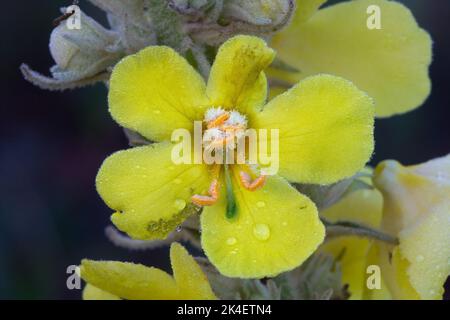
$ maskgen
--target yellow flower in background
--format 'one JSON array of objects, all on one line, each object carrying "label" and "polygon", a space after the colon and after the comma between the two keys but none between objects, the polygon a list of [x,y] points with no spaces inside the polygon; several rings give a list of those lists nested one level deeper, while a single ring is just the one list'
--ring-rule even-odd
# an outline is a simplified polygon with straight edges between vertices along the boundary
[{"label": "yellow flower in background", "polygon": [[[428,69],[431,62],[431,50],[432,42],[428,33],[419,27],[409,9],[397,2],[384,0],[362,0],[348,1],[317,10],[327,0],[299,0],[295,15],[290,25],[274,36],[271,44],[279,53],[280,58],[288,64],[297,68],[300,73],[291,73],[273,70],[271,76],[294,83],[305,77],[323,72],[343,77],[351,81],[374,98],[377,117],[384,117],[407,112],[421,105],[430,93],[430,80],[428,74]],[[367,10],[369,6],[379,6],[381,29],[369,29],[366,24],[369,17]]]},{"label": "yellow flower in background", "polygon": [[[201,242],[206,255],[222,274],[232,277],[257,278],[275,275],[295,268],[311,255],[324,239],[324,227],[319,220],[315,204],[286,181],[323,184],[331,183],[352,175],[364,166],[373,151],[373,125],[374,109],[371,99],[347,80],[335,76],[319,75],[304,80],[266,105],[267,85],[264,69],[272,62],[275,54],[262,39],[248,36],[236,36],[222,45],[213,64],[207,85],[201,77],[184,58],[168,47],[150,47],[122,60],[113,71],[110,83],[109,102],[111,115],[120,125],[138,132],[155,144],[115,153],[104,162],[97,176],[97,190],[108,206],[115,211],[111,220],[120,230],[137,239],[163,239],[184,221],[187,214],[185,208],[192,202],[205,205],[201,217]],[[240,165],[231,165],[227,176],[220,166],[201,164],[174,164],[171,158],[172,144],[170,140],[173,130],[181,128],[192,130],[194,120],[201,121],[219,133],[222,125],[236,125],[256,129],[279,129],[279,175],[257,177],[253,171]],[[227,216],[230,196],[235,199],[233,217]]]},{"label": "yellow flower in background", "polygon": [[173,272],[172,276],[161,270],[137,264],[111,261],[101,261],[83,260],[80,269],[82,278],[88,283],[85,288],[83,294],[83,299],[88,300],[112,300],[121,298],[131,300],[207,300],[217,299],[214,294],[204,273],[196,262],[181,245],[177,243],[172,243],[170,251],[170,256]]},{"label": "yellow flower in background", "polygon": [[[413,166],[403,166],[397,162],[391,160],[380,163],[374,171],[374,185],[382,192],[384,201],[382,228],[389,233],[398,237],[400,242],[398,248],[384,248],[382,257],[384,266],[389,267],[389,272],[386,272],[386,280],[394,297],[405,298],[441,299],[444,291],[443,285],[450,273],[450,155]],[[395,274],[405,273],[411,286],[408,290],[395,284]],[[388,258],[392,253],[391,264]]]},{"label": "yellow flower in background", "polygon": [[[366,271],[368,266],[372,264],[378,264],[378,254],[379,248],[373,240],[349,235],[328,240],[322,245],[321,250],[331,254],[338,258],[342,271],[342,283],[347,284],[350,295],[349,299],[356,300],[389,299],[392,297],[382,277],[380,290],[371,290],[367,288],[366,281],[368,275]],[[323,211],[321,215],[332,222],[343,221],[352,221],[376,229],[380,228],[382,216],[382,205],[383,205],[381,193],[375,189],[370,190],[358,190],[351,193],[331,207]]]},{"label": "yellow flower in background", "polygon": [[[441,299],[444,291],[443,286],[450,272],[450,155],[418,165],[405,167],[395,161],[390,160],[380,163],[375,170],[373,180],[377,189],[356,191],[322,213],[326,217],[333,221],[342,220],[351,220],[374,228],[378,228],[399,238],[399,245],[395,246],[384,243],[351,236],[332,239],[323,245],[321,249],[340,258],[343,271],[343,282],[348,284],[352,299]],[[365,268],[370,265],[378,265],[381,269],[382,282],[381,290],[367,289],[366,282],[368,275]]]}]

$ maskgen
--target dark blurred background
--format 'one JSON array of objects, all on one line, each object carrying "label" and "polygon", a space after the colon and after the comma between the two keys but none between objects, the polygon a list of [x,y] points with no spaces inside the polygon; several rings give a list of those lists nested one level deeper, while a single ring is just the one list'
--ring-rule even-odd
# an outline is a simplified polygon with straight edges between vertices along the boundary
[{"label": "dark blurred background", "polygon": [[[72,1],[3,1],[0,16],[1,47],[0,54],[1,63],[0,192],[0,299],[38,299],[80,298],[80,291],[66,289],[66,269],[68,265],[78,264],[82,258],[113,259],[140,262],[158,267],[169,268],[167,248],[143,252],[133,252],[115,247],[104,237],[104,227],[108,224],[111,213],[96,193],[94,182],[97,171],[103,160],[113,152],[127,147],[127,142],[120,128],[111,119],[107,111],[106,90],[103,84],[73,91],[57,92],[43,91],[23,80],[18,67],[24,61],[34,69],[46,74],[53,63],[48,50],[48,41],[53,19],[60,15],[58,7],[68,5]],[[449,98],[450,68],[450,0],[404,0],[422,27],[429,31],[434,41],[434,59],[431,69],[433,91],[424,106],[405,115],[376,121],[376,152],[371,164],[387,158],[394,158],[405,164],[419,163],[450,152]],[[106,19],[102,13],[86,1],[80,1],[81,9],[105,23]]]}]

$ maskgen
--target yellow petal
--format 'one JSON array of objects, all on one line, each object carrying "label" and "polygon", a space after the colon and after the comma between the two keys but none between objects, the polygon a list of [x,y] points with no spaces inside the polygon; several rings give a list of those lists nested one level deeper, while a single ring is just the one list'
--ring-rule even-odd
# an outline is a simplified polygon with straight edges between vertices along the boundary
[{"label": "yellow petal", "polygon": [[185,59],[177,54],[173,49],[166,47],[153,46],[125,58],[115,66],[110,80],[109,101],[109,106],[112,117],[121,125],[138,132],[150,140],[159,141],[170,139],[173,130],[179,128],[193,129],[193,120],[202,120],[204,111],[208,104],[205,92],[205,83],[201,77]]},{"label": "yellow petal", "polygon": [[[374,172],[374,184],[382,192],[384,199],[383,228],[400,239],[400,244],[398,248],[398,260],[402,261],[402,268],[410,283],[421,299],[438,299],[443,297],[443,286],[450,273],[450,266],[448,262],[450,258],[450,210],[450,154],[448,156],[432,160],[420,165],[405,167],[395,161],[384,161],[377,166]],[[395,297],[405,298],[404,292],[399,291]]]},{"label": "yellow petal", "polygon": [[348,290],[350,294],[350,299],[355,300],[362,300],[366,286],[366,272],[368,252],[371,244],[369,240],[350,236],[345,237],[340,237],[326,241],[321,250],[327,253],[332,254],[335,258],[339,257],[339,261],[342,271],[342,283],[348,285]]},{"label": "yellow petal", "polygon": [[207,278],[192,256],[190,256],[184,247],[177,243],[173,243],[171,246],[170,253],[172,267],[175,280],[180,293],[180,299],[185,299],[189,300],[194,299],[206,299],[210,300],[216,298],[210,286]]},{"label": "yellow petal", "polygon": [[227,41],[220,47],[211,70],[207,88],[207,94],[213,106],[221,106],[228,109],[235,109],[249,116],[263,105],[267,97],[267,82],[263,71],[272,61],[275,54],[273,50],[269,48],[263,40],[257,37],[240,35],[232,38]]},{"label": "yellow petal", "polygon": [[112,217],[113,223],[122,231],[137,239],[163,239],[181,223],[186,217],[184,209],[193,194],[202,193],[207,189],[210,182],[207,166],[201,165],[173,164],[171,157],[172,144],[168,142],[163,142],[144,147],[140,147],[118,152],[106,159],[97,175],[97,189],[100,195],[109,207],[116,211]]},{"label": "yellow petal", "polygon": [[380,246],[380,254],[379,261],[382,274],[390,291],[394,300],[415,300],[420,299],[420,297],[413,287],[407,274],[407,271],[410,265],[409,261],[403,258],[401,255],[399,247],[390,248],[389,246],[382,244]]},{"label": "yellow petal", "polygon": [[230,277],[247,278],[260,278],[268,276],[273,276],[297,267],[313,253],[324,238],[324,228],[318,217],[315,205],[305,196],[300,194],[282,178],[277,176],[271,176],[263,188],[253,192],[242,189],[238,181],[238,171],[233,169],[233,185],[237,206],[237,216],[230,220],[226,216],[226,196],[222,196],[217,204],[205,208],[201,216],[202,238],[202,246],[209,259],[223,275]]},{"label": "yellow petal", "polygon": [[373,288],[371,289],[366,285],[368,277],[372,274],[367,273],[367,268],[366,271],[366,278],[364,279],[365,289],[362,299],[365,300],[392,300],[393,297],[385,279],[384,273],[383,269],[381,269],[379,257],[380,253],[380,244],[382,243],[373,240],[366,258],[367,264],[366,268],[369,266],[376,266],[380,267],[381,283],[381,288]]},{"label": "yellow petal", "polygon": [[178,290],[175,282],[170,275],[156,268],[151,268],[138,264],[109,261],[101,261],[83,260],[81,267],[81,276],[85,281],[102,290],[125,299],[142,300],[153,300],[157,299],[166,300],[176,299],[178,296]]},{"label": "yellow petal", "polygon": [[[305,22],[314,15],[321,5],[322,5],[328,0],[298,0],[297,3],[296,11],[288,28],[292,29],[298,27]],[[275,39],[277,38],[275,34]]]},{"label": "yellow petal", "polygon": [[[365,239],[352,236],[335,238],[328,241],[322,246],[322,250],[336,257],[340,257],[340,263],[342,270],[342,281],[349,285],[350,299],[360,300],[365,298],[366,292],[366,281],[367,277],[366,270],[368,263],[369,255],[372,245],[372,241]],[[382,198],[380,193],[375,190],[358,190],[348,195],[331,207],[323,211],[321,215],[333,222],[340,221],[354,221],[368,226],[377,228],[380,224],[382,213]]]},{"label": "yellow petal", "polygon": [[87,284],[83,290],[83,300],[120,300],[120,298],[108,292],[102,290],[90,284]]},{"label": "yellow petal", "polygon": [[371,99],[347,80],[338,77],[327,75],[317,75],[304,80],[285,93],[277,97],[268,103],[264,110],[255,117],[253,127],[264,129],[279,129],[279,143],[280,165],[279,174],[289,180],[297,182],[322,184],[331,183],[352,175],[363,167],[369,159],[373,149],[373,120],[374,109]]},{"label": "yellow petal", "polygon": [[[377,116],[384,117],[409,111],[421,105],[430,93],[430,80],[428,76],[428,68],[431,62],[431,39],[427,32],[419,27],[409,9],[397,2],[382,0],[360,0],[341,3],[320,10],[303,24],[293,24],[275,36],[272,45],[283,60],[302,71],[301,77],[324,72],[347,78],[375,99]],[[381,14],[381,29],[369,29],[366,24],[370,15],[365,12],[370,5],[379,6]],[[278,74],[288,80],[299,79],[299,75],[286,76]],[[297,10],[298,15],[303,14]]]},{"label": "yellow petal", "polygon": [[400,242],[400,250],[403,257],[407,259],[410,263],[407,273],[413,286],[420,295],[422,299],[442,299],[444,292],[444,284],[450,274],[450,201],[430,209],[430,217],[409,230],[402,231],[399,236]]}]

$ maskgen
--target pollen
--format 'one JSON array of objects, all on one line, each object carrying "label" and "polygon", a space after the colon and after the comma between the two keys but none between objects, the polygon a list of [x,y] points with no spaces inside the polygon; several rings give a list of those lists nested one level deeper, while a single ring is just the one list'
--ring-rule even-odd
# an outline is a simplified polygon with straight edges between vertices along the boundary
[{"label": "pollen", "polygon": [[206,149],[213,148],[217,150],[224,148],[227,150],[234,150],[238,141],[244,136],[247,125],[247,120],[245,116],[236,111],[227,111],[219,107],[212,107],[206,111],[204,121],[206,124],[206,130],[203,136],[203,144]]}]

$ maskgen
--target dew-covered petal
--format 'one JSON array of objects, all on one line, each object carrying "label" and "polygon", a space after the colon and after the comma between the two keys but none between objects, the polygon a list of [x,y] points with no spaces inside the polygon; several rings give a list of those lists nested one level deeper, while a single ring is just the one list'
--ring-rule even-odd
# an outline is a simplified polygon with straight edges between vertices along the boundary
[{"label": "dew-covered petal", "polygon": [[283,178],[276,176],[269,177],[264,188],[252,192],[242,188],[239,183],[239,170],[233,169],[233,185],[237,208],[236,216],[231,219],[226,217],[226,209],[227,203],[225,195],[221,197],[218,203],[213,206],[204,208],[201,218],[202,238],[202,246],[208,258],[224,276],[246,278],[259,278],[276,275],[294,268],[298,266],[312,254],[324,239],[325,230],[318,217],[317,210],[313,202],[293,188]]},{"label": "dew-covered petal", "polygon": [[136,239],[163,239],[188,217],[185,209],[190,201],[192,195],[202,193],[208,188],[210,182],[208,169],[205,165],[187,164],[174,165],[171,156],[173,145],[168,142],[162,142],[143,147],[139,147],[115,153],[105,160],[97,176],[97,189],[100,195],[109,207],[116,211],[111,218],[116,227]]},{"label": "dew-covered petal", "polygon": [[[305,79],[283,94],[270,101],[263,110],[255,118],[253,125],[256,129],[279,130],[279,174],[290,181],[305,183],[328,184],[350,176],[362,169],[371,156],[374,145],[373,133],[374,111],[372,100],[350,82],[342,78],[329,75],[317,75]],[[271,137],[270,130],[266,136]],[[271,146],[271,140],[266,143]]]},{"label": "dew-covered petal", "polygon": [[175,280],[180,293],[180,299],[196,299],[207,300],[216,299],[216,297],[212,290],[207,278],[197,263],[192,256],[190,256],[186,249],[178,243],[173,243],[171,246],[170,253],[172,268]]},{"label": "dew-covered petal", "polygon": [[109,90],[109,108],[112,116],[122,126],[140,133],[149,140],[156,141],[169,140],[173,131],[178,128],[193,129],[193,120],[199,120],[203,119],[203,113],[208,104],[205,92],[205,84],[202,78],[188,62],[171,48],[159,46],[151,46],[133,55],[128,56],[117,64],[112,73]]},{"label": "dew-covered petal", "polygon": [[[430,93],[430,80],[428,74],[428,69],[431,62],[431,52],[432,42],[428,33],[419,27],[409,9],[396,1],[376,0],[345,1],[319,10],[303,24],[302,10],[297,10],[292,25],[275,35],[271,44],[277,51],[281,59],[300,70],[301,74],[277,72],[273,75],[295,83],[300,78],[319,73],[329,73],[349,79],[375,99],[377,116],[384,117],[409,111],[421,105]],[[381,29],[369,29],[366,22],[371,16],[366,12],[370,5],[380,7]]]},{"label": "dew-covered petal", "polygon": [[257,37],[240,35],[232,38],[227,41],[220,47],[211,70],[207,87],[207,94],[210,99],[213,106],[219,106],[229,109],[235,109],[251,117],[252,113],[260,109],[266,101],[267,95],[267,82],[263,71],[272,61],[275,55],[274,51],[268,47],[264,40]]}]

